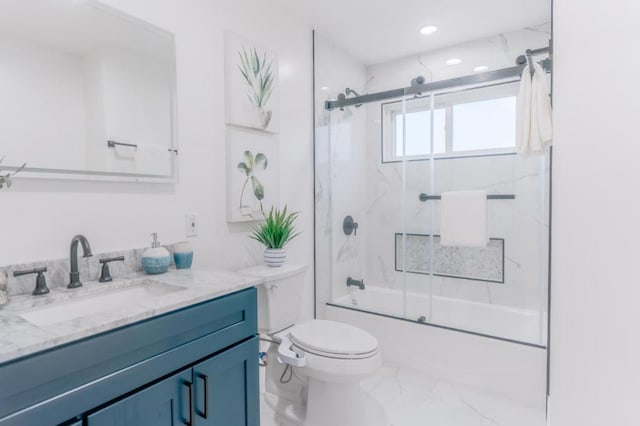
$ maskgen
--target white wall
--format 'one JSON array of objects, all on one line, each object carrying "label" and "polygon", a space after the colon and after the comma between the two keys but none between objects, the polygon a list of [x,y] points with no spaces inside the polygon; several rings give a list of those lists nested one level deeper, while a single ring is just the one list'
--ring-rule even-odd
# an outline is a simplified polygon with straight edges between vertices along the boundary
[{"label": "white wall", "polygon": [[637,55],[637,38],[632,33],[640,19],[640,3],[629,1],[564,0],[555,2],[554,19],[554,104],[555,136],[553,170],[553,218],[551,348],[551,426],[640,425],[640,308],[640,289],[637,266],[640,255],[640,190],[638,173],[640,122],[638,115],[640,60]]},{"label": "white wall", "polygon": [[[150,241],[149,233],[157,231],[163,244],[185,239],[185,214],[193,211],[200,215],[200,236],[193,239],[195,250],[194,268],[209,265],[229,270],[260,263],[261,250],[257,244],[246,236],[251,225],[226,223],[225,190],[224,64],[223,37],[224,29],[230,29],[260,43],[278,53],[280,62],[281,106],[280,146],[281,158],[281,201],[301,212],[299,226],[303,234],[289,245],[290,261],[311,264],[313,257],[313,241],[312,52],[310,28],[271,3],[255,0],[193,1],[165,0],[107,0],[108,4],[175,33],[177,48],[178,127],[180,150],[180,183],[174,186],[168,185],[17,180],[12,190],[0,192],[0,265],[68,256],[69,242],[74,234],[83,233],[88,237],[95,252],[146,246]],[[312,268],[306,275],[304,310],[306,317],[312,313]]]}]

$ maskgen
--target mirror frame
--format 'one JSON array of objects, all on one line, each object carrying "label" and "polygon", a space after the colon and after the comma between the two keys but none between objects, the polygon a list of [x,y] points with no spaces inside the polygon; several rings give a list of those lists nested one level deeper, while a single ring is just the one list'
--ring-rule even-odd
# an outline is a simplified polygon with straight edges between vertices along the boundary
[{"label": "mirror frame", "polygon": [[[101,12],[143,27],[148,30],[170,38],[173,48],[173,60],[170,67],[171,87],[171,146],[167,148],[172,151],[171,162],[171,175],[140,174],[103,171],[29,167],[28,159],[23,160],[28,164],[12,179],[16,180],[29,179],[49,179],[122,182],[136,182],[174,184],[178,183],[179,159],[177,97],[177,62],[175,34],[170,31],[95,0],[85,0],[77,5],[81,7],[93,7]],[[7,165],[0,168],[4,171],[14,172],[20,167]]]}]

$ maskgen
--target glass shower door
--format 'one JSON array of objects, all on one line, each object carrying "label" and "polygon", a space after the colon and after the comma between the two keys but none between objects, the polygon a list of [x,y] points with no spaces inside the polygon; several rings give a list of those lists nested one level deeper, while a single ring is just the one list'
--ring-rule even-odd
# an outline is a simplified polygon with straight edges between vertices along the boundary
[{"label": "glass shower door", "polygon": [[[548,262],[548,154],[516,155],[515,150],[515,107],[516,83],[504,83],[488,87],[451,89],[422,96],[408,93],[403,100],[402,129],[402,152],[403,208],[403,230],[396,238],[396,269],[402,272],[404,308],[403,318],[487,336],[545,346]],[[455,207],[454,197],[462,198],[463,207]],[[479,240],[471,237],[475,234],[487,236]],[[467,201],[474,197],[482,203]],[[465,226],[469,232],[459,233]],[[443,203],[443,194],[449,199]]]}]

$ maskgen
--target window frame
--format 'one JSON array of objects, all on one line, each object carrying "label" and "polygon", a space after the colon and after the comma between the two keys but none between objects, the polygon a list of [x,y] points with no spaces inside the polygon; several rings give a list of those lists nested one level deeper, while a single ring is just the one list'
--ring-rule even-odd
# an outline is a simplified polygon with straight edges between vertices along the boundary
[{"label": "window frame", "polygon": [[[435,93],[434,109],[445,109],[445,152],[432,155],[435,160],[444,159],[483,157],[511,155],[517,155],[515,140],[513,147],[496,148],[460,151],[453,151],[453,106],[460,104],[517,96],[518,88],[518,81],[508,81],[486,86],[467,88],[460,91]],[[408,155],[404,156],[396,154],[397,145],[396,134],[397,129],[396,118],[403,114],[403,100],[381,103],[380,111],[381,117],[381,163],[394,163],[406,161],[427,161],[431,159],[431,154]],[[404,107],[406,113],[426,111],[431,111],[431,94],[409,98]]]}]

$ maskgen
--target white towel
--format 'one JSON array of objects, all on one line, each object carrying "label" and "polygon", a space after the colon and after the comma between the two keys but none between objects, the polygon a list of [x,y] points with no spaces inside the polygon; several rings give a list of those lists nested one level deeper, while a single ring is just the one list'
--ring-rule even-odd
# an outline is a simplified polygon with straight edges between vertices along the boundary
[{"label": "white towel", "polygon": [[442,193],[441,202],[441,211],[440,242],[442,246],[477,247],[486,247],[488,242],[487,221],[487,191],[458,191],[456,192],[446,192]]},{"label": "white towel", "polygon": [[517,105],[517,137],[516,144],[518,152],[523,154],[543,152],[547,146],[551,146],[553,137],[552,116],[552,110],[544,71],[540,65],[534,64],[534,74],[532,78],[528,66],[523,69]]}]

